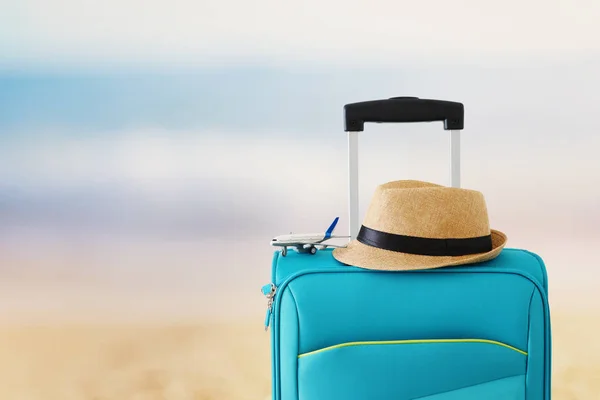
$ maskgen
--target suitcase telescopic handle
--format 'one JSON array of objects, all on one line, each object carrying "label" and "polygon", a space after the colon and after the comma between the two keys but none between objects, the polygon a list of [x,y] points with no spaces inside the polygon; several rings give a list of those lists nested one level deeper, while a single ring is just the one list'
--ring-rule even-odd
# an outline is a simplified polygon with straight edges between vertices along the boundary
[{"label": "suitcase telescopic handle", "polygon": [[423,99],[415,97],[394,97],[389,99],[366,101],[344,105],[345,123],[345,131],[350,132],[364,131],[364,122],[387,123],[398,123],[444,121],[444,130],[462,130],[464,125],[464,108],[463,103],[439,100]]},{"label": "suitcase telescopic handle", "polygon": [[389,99],[365,101],[344,105],[345,129],[348,134],[348,153],[349,183],[348,187],[349,193],[348,197],[349,205],[349,232],[350,240],[356,239],[360,226],[358,215],[358,132],[363,131],[365,122],[384,123],[402,123],[444,121],[444,130],[450,130],[450,179],[452,187],[460,187],[460,132],[464,126],[464,107],[462,103],[442,100],[422,99],[415,97],[394,97]]}]

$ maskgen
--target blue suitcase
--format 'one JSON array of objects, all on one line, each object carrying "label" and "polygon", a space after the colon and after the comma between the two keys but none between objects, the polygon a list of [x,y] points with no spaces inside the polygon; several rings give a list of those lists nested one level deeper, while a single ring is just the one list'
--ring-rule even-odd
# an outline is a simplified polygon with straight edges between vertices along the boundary
[{"label": "blue suitcase", "polygon": [[[333,258],[329,248],[312,254],[308,252],[275,252],[272,261],[272,281],[262,289],[269,302],[265,326],[270,329],[272,360],[272,399],[277,400],[417,400],[549,400],[551,396],[551,332],[546,269],[541,257],[526,250],[504,248],[497,258],[469,266],[457,266],[426,270],[394,272],[365,269],[343,264]],[[411,122],[444,120],[444,129],[451,130],[452,186],[459,186],[459,135],[463,122],[445,114],[433,106],[428,109],[416,98],[396,98],[372,102],[355,103],[346,107],[346,130],[349,134],[350,196],[350,237],[355,237],[357,230],[357,132],[363,130],[364,122]],[[348,110],[359,111],[351,115]]]}]

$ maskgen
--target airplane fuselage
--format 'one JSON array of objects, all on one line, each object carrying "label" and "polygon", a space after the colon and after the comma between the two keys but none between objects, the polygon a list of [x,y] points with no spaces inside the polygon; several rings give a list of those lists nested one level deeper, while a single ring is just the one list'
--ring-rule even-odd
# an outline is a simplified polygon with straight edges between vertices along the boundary
[{"label": "airplane fuselage", "polygon": [[310,234],[294,235],[295,234],[287,235],[282,235],[275,238],[271,241],[271,245],[276,246],[291,246],[300,244],[321,243],[325,239],[325,235],[322,233],[308,233]]}]

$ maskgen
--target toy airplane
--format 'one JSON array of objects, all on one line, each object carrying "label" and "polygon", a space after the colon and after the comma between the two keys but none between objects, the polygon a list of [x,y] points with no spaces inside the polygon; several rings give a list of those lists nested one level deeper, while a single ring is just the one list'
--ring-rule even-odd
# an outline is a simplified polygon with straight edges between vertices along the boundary
[{"label": "toy airplane", "polygon": [[317,248],[324,249],[328,247],[344,247],[322,243],[328,239],[337,238],[347,238],[350,236],[331,236],[337,224],[339,217],[336,217],[325,233],[292,234],[277,236],[270,241],[272,246],[281,247],[281,256],[287,256],[287,247],[291,247],[300,253],[307,253],[316,254]]}]

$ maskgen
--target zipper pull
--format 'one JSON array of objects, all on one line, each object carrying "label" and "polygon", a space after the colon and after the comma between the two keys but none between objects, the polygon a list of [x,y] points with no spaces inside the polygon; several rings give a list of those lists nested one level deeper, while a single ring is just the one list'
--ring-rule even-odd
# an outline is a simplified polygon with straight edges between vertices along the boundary
[{"label": "zipper pull", "polygon": [[265,327],[265,332],[268,331],[269,323],[270,325],[270,320],[272,313],[272,308],[270,305],[267,310],[265,319],[264,323]]},{"label": "zipper pull", "polygon": [[267,304],[267,308],[265,320],[264,325],[265,323],[265,331],[269,330],[268,329],[272,313],[274,298],[277,288],[274,284],[270,283],[262,287],[261,291],[268,301]]}]

